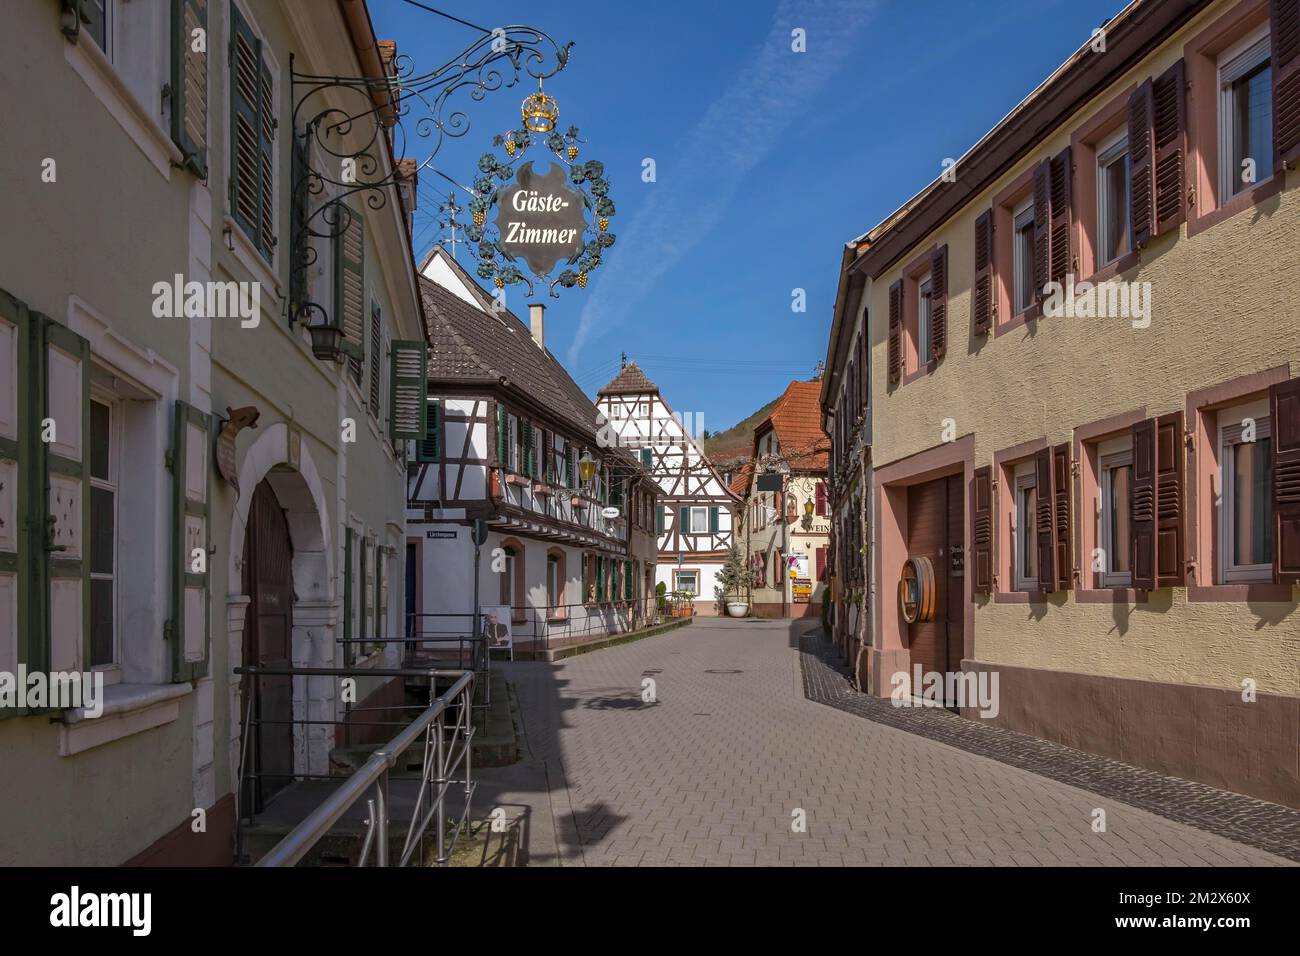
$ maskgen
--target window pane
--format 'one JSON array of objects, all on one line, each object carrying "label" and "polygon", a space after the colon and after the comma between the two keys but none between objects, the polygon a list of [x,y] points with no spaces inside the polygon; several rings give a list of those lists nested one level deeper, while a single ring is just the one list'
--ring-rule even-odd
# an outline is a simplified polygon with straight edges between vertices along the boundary
[{"label": "window pane", "polygon": [[95,574],[113,574],[114,538],[114,523],[115,497],[113,492],[92,486],[90,494],[91,527],[90,546],[90,573]]},{"label": "window pane", "polygon": [[1271,563],[1273,551],[1273,525],[1271,439],[1263,438],[1255,442],[1238,444],[1233,447],[1234,524],[1235,534],[1233,563],[1238,566]]},{"label": "window pane", "polygon": [[1107,569],[1111,572],[1130,572],[1130,550],[1131,546],[1129,498],[1130,490],[1131,466],[1118,466],[1110,470],[1110,492],[1108,501],[1110,528],[1110,554],[1106,556]]},{"label": "window pane", "polygon": [[1106,264],[1129,252],[1129,189],[1128,154],[1124,153],[1106,165],[1103,170],[1103,183],[1106,220],[1102,225],[1101,234],[1102,248],[1100,262]]},{"label": "window pane", "polygon": [[91,599],[90,617],[91,639],[91,667],[113,663],[113,600],[114,586],[112,580],[92,579],[90,583]]},{"label": "window pane", "polygon": [[89,22],[83,23],[81,28],[84,33],[88,34],[105,53],[111,53],[107,48],[107,17],[105,9],[107,0],[90,0],[81,4],[83,14],[87,17]]},{"label": "window pane", "polygon": [[110,458],[111,414],[109,406],[98,402],[91,402],[90,445],[90,472],[92,477],[104,480],[110,480],[109,467]]},{"label": "window pane", "polygon": [[1021,511],[1019,523],[1022,539],[1022,578],[1031,579],[1037,576],[1036,554],[1037,546],[1036,505],[1036,487],[1022,489],[1021,496]]},{"label": "window pane", "polygon": [[1034,227],[1032,222],[1019,228],[1017,232],[1018,252],[1016,259],[1017,274],[1016,278],[1016,295],[1015,312],[1021,312],[1030,305],[1034,297],[1033,278],[1034,246]]},{"label": "window pane", "polygon": [[1242,182],[1242,162],[1247,159],[1253,159],[1255,164],[1254,182],[1260,182],[1272,176],[1273,149],[1272,144],[1272,86],[1270,65],[1266,61],[1254,71],[1233,82],[1232,91],[1235,127],[1233,131],[1234,171],[1234,193],[1250,187],[1252,183]]}]

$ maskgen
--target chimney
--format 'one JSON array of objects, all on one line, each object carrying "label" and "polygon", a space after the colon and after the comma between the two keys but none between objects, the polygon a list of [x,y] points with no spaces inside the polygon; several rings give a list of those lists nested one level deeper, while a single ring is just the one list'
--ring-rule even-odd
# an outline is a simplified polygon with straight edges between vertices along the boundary
[{"label": "chimney", "polygon": [[544,315],[546,307],[544,303],[532,303],[530,306],[530,319],[531,333],[532,337],[540,348],[545,349],[544,340]]}]

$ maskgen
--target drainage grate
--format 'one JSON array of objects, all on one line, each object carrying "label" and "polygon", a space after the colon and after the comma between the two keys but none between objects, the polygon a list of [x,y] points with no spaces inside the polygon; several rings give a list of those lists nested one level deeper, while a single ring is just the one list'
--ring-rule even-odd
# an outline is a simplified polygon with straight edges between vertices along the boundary
[{"label": "drainage grate", "polygon": [[745,672],[742,670],[734,669],[706,669],[703,673],[712,674],[740,674]]}]

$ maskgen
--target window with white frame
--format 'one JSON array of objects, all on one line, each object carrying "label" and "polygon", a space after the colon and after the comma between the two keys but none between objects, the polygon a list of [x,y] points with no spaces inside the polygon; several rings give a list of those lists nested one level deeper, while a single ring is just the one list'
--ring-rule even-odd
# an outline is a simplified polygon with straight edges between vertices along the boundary
[{"label": "window with white frame", "polygon": [[1013,534],[1014,544],[1014,577],[1015,591],[1039,591],[1037,552],[1037,496],[1035,463],[1032,459],[1017,466],[1014,475],[1014,501],[1015,505]]},{"label": "window with white frame", "polygon": [[1220,580],[1224,583],[1271,581],[1274,544],[1273,486],[1271,424],[1267,400],[1261,400],[1221,411],[1218,418],[1221,495],[1219,548]]},{"label": "window with white frame", "polygon": [[1238,193],[1270,178],[1273,174],[1272,112],[1273,105],[1270,38],[1266,26],[1229,49],[1219,58],[1219,142],[1221,203]]},{"label": "window with white frame", "polygon": [[1132,471],[1132,438],[1128,435],[1102,443],[1098,449],[1099,463],[1098,541],[1101,552],[1100,586],[1106,588],[1127,587],[1131,585],[1131,545],[1130,502]]},{"label": "window with white frame", "polygon": [[121,423],[113,402],[101,394],[96,394],[91,403],[90,426],[90,513],[91,529],[89,555],[90,593],[90,663],[93,668],[117,663],[117,603],[116,570],[118,563],[118,491]]},{"label": "window with white frame", "polygon": [[708,533],[709,528],[708,507],[692,507],[690,510],[690,532],[694,534]]},{"label": "window with white frame", "polygon": [[680,570],[682,571],[674,571],[676,590],[694,595],[698,594],[698,572],[693,570],[689,571]]},{"label": "window with white frame", "polygon": [[918,366],[922,367],[928,364],[931,351],[932,286],[931,275],[927,274],[918,281],[918,303],[917,346]]},{"label": "window with white frame", "polygon": [[1035,295],[1034,280],[1035,232],[1033,200],[1031,196],[1014,212],[1013,255],[1013,312],[1018,314],[1028,308],[1033,303]]},{"label": "window with white frame", "polygon": [[1101,268],[1131,251],[1129,151],[1126,131],[1122,131],[1100,145],[1097,151],[1097,266]]}]

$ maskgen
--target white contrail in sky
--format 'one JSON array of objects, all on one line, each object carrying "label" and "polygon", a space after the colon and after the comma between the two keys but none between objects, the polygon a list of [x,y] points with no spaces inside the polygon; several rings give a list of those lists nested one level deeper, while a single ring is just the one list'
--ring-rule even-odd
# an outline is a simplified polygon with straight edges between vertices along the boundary
[{"label": "white contrail in sky", "polygon": [[[717,224],[748,173],[773,149],[784,129],[807,109],[808,103],[840,67],[877,4],[874,0],[820,0],[816,2],[781,0],[769,32],[755,58],[712,103],[678,150],[656,158],[657,183],[641,187],[651,191],[619,237],[597,286],[583,308],[568,356],[569,367],[575,367],[580,351],[598,325],[603,331],[622,322],[629,308],[652,290],[658,281]],[[792,52],[792,31],[801,27],[806,33],[806,53]],[[711,186],[707,192],[697,186],[707,179]]]}]

